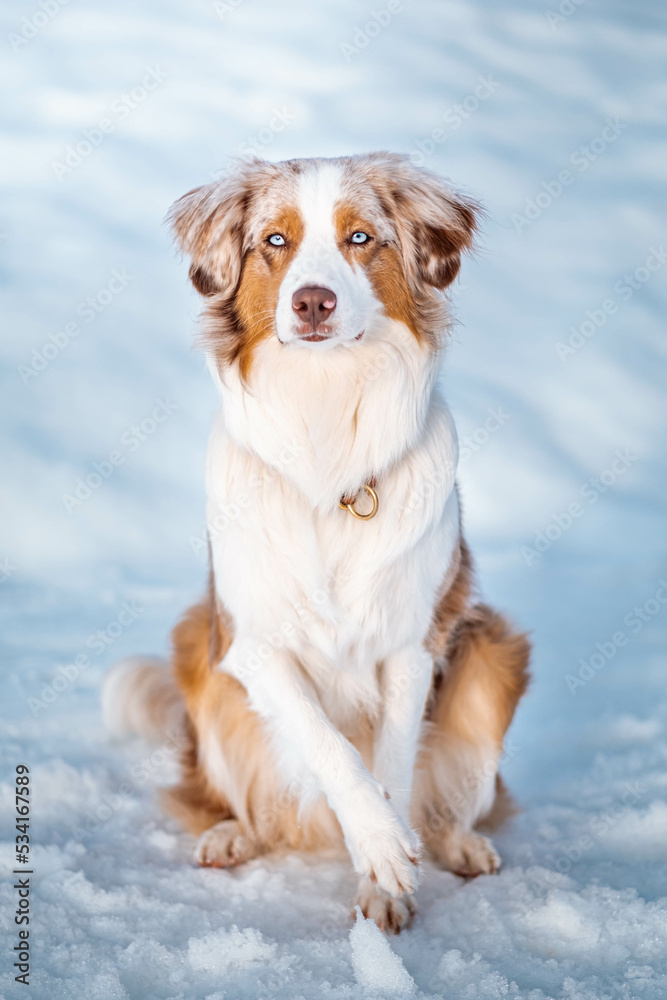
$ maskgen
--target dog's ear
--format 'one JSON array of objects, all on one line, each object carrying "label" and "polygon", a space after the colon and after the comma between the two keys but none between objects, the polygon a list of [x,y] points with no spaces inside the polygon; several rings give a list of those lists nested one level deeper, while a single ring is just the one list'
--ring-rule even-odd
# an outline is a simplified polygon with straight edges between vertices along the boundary
[{"label": "dog's ear", "polygon": [[396,154],[377,154],[377,163],[383,174],[383,201],[389,201],[389,210],[394,219],[401,243],[407,274],[413,285],[427,284],[441,290],[447,287],[456,277],[460,268],[462,252],[471,250],[481,208],[472,200],[455,193],[441,177],[427,170],[413,165],[407,156]]},{"label": "dog's ear", "polygon": [[172,206],[167,217],[179,246],[191,259],[189,275],[194,286],[204,297],[219,294],[232,296],[240,279],[244,247],[246,213],[251,195],[251,177],[249,171],[240,170],[225,179],[194,189],[182,197]]}]

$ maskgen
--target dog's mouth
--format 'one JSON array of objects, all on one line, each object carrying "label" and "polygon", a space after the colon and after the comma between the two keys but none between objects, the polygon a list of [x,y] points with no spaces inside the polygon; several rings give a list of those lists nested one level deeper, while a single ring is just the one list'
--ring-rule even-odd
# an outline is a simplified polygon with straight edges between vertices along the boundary
[{"label": "dog's mouth", "polygon": [[299,338],[301,340],[310,343],[318,343],[327,340],[331,339],[332,335],[330,334],[323,334],[313,333],[306,335],[300,335]]},{"label": "dog's mouth", "polygon": [[[300,341],[310,343],[318,343],[336,338],[336,334],[328,331],[321,332],[301,333],[297,335]],[[364,329],[353,339],[356,341],[360,341],[364,335],[366,329]]]},{"label": "dog's mouth", "polygon": [[302,342],[311,343],[319,343],[336,338],[336,332],[334,327],[331,323],[319,322],[315,327],[310,323],[302,323],[297,326],[295,332],[298,340]]}]

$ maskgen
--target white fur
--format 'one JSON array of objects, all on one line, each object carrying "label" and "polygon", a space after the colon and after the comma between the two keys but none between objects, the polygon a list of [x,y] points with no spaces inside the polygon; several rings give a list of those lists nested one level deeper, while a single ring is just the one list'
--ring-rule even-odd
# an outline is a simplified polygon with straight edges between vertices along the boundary
[{"label": "white fur", "polygon": [[[304,237],[281,285],[276,312],[276,330],[279,341],[294,348],[320,352],[344,342],[350,343],[360,335],[380,308],[365,271],[359,266],[352,266],[346,259],[338,246],[333,217],[333,209],[340,194],[342,167],[334,164],[327,164],[306,172],[299,178],[298,205],[305,227]],[[298,322],[292,309],[292,293],[305,286],[309,287],[318,286],[332,289],[337,296],[337,304],[332,317],[326,325],[334,336],[323,344],[315,345],[297,338]]]},{"label": "white fur", "polygon": [[[210,367],[222,395],[222,408],[211,433],[207,465],[208,517],[217,592],[234,623],[234,642],[219,668],[234,674],[246,686],[252,706],[269,724],[287,782],[308,792],[324,793],[338,817],[356,870],[395,896],[415,888],[418,839],[408,828],[413,769],[433,666],[423,647],[436,601],[459,538],[458,506],[454,485],[457,460],[457,439],[449,411],[434,389],[438,358],[401,323],[386,318],[364,297],[366,276],[349,266],[333,243],[331,215],[336,198],[336,178],[329,169],[302,185],[302,204],[308,221],[305,242],[286,275],[278,304],[278,337],[260,343],[254,357],[250,389],[231,368],[222,377],[213,362]],[[342,316],[364,312],[364,340],[305,351],[284,348],[291,336],[286,306],[294,289],[304,283],[325,284],[336,292]],[[337,505],[342,495],[355,493],[374,476],[381,505],[375,519],[361,523]],[[373,775],[348,739],[363,713],[376,720]],[[226,770],[217,747],[203,745],[203,758],[213,781]],[[343,320],[341,337],[359,333],[358,326]],[[219,511],[236,511],[220,528]]]}]

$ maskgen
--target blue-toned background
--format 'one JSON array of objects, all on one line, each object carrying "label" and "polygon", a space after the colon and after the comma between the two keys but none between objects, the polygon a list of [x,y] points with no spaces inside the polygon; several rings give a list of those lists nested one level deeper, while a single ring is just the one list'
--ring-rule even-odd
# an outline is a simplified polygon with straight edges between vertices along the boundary
[{"label": "blue-toned background", "polygon": [[[99,681],[108,665],[125,652],[165,652],[169,628],[204,584],[203,458],[215,396],[200,355],[191,350],[198,304],[161,220],[173,199],[228,169],[230,158],[254,151],[271,159],[388,149],[404,151],[484,202],[487,214],[478,255],[465,263],[453,294],[457,325],[441,376],[463,440],[461,478],[466,524],[484,594],[534,634],[534,683],[512,729],[505,772],[524,810],[498,841],[507,865],[500,876],[463,886],[454,876],[429,870],[417,925],[392,944],[423,996],[553,998],[662,997],[667,989],[667,702],[664,646],[667,590],[664,472],[667,238],[665,224],[667,18],[660,3],[580,0],[317,3],[263,0],[128,2],[38,0],[2,6],[3,198],[0,219],[3,284],[1,541],[3,764],[30,763],[35,783],[35,957],[32,996],[48,998],[361,997],[365,971],[351,960],[347,907],[354,883],[344,862],[301,859],[257,861],[233,874],[190,869],[190,841],[152,804],[151,787],[167,780],[172,757],[148,764],[143,781],[131,770],[147,751],[112,747],[100,729]],[[8,872],[12,863],[11,786],[4,781],[1,858]],[[0,899],[0,927],[13,944],[10,885]],[[75,492],[98,465],[99,486]],[[19,987],[0,976],[8,997]]]}]

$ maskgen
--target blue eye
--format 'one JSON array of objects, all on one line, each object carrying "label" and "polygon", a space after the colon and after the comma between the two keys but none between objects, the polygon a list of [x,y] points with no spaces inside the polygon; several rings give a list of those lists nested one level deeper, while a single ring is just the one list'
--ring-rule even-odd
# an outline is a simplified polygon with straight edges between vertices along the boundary
[{"label": "blue eye", "polygon": [[363,232],[359,231],[352,234],[350,238],[350,242],[356,244],[361,244],[365,243],[369,240],[369,236]]},{"label": "blue eye", "polygon": [[268,237],[268,242],[275,246],[281,246],[285,245],[285,240],[283,236],[279,234],[273,234]]}]

